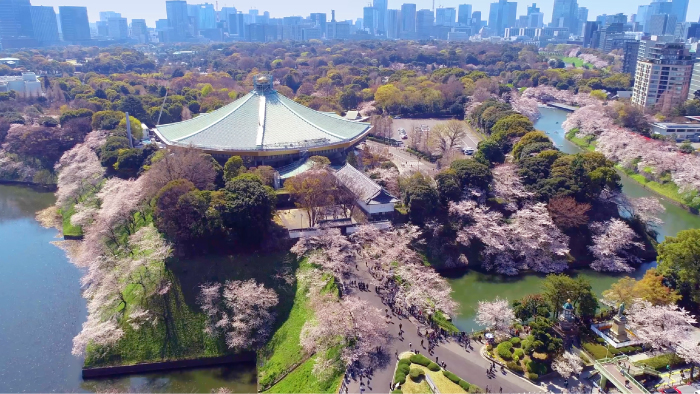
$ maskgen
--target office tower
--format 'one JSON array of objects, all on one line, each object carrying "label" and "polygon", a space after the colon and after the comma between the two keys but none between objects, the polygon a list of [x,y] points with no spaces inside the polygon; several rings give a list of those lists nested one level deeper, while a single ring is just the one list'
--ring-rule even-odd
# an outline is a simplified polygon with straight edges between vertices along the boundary
[{"label": "office tower", "polygon": [[695,58],[688,50],[683,43],[655,41],[653,36],[651,40],[644,40],[645,49],[646,53],[644,57],[639,56],[635,76],[632,99],[632,103],[639,106],[648,107],[658,106],[658,110],[667,111],[685,101],[688,96]]},{"label": "office tower", "polygon": [[170,0],[166,2],[166,11],[169,28],[168,40],[172,42],[183,41],[188,36],[189,24],[187,2],[183,0]]},{"label": "office tower", "polygon": [[576,29],[573,34],[580,35],[581,35],[583,27],[588,20],[588,15],[589,11],[588,8],[584,7],[578,7],[577,14],[577,22]]},{"label": "office tower", "polygon": [[87,11],[87,7],[60,6],[59,9],[63,38],[64,41],[72,43],[78,43],[90,40],[90,29]]},{"label": "office tower", "polygon": [[505,28],[514,27],[516,23],[517,2],[509,2],[506,0],[499,0],[499,1],[490,5],[489,20],[488,25],[492,33],[499,36],[503,35]]},{"label": "office tower", "polygon": [[401,6],[402,32],[403,33],[407,33],[409,35],[416,32],[416,4],[412,4],[406,3]]},{"label": "office tower", "polygon": [[456,12],[455,8],[441,8],[436,8],[436,17],[435,24],[439,26],[454,26],[456,19]]},{"label": "office tower", "polygon": [[216,13],[213,4],[205,3],[203,4],[196,5],[197,10],[196,12],[197,22],[197,26],[198,30],[208,30],[216,28]]},{"label": "office tower", "polygon": [[624,53],[622,71],[624,73],[629,73],[634,80],[637,65],[640,42],[635,40],[636,41],[629,41],[625,42],[623,47]]},{"label": "office tower", "polygon": [[474,11],[472,14],[472,26],[475,26],[475,29],[481,29],[482,25],[482,18],[481,11]]},{"label": "office tower", "polygon": [[135,39],[140,43],[145,43],[149,42],[149,34],[145,19],[132,19],[131,28],[131,32],[130,36]]},{"label": "office tower", "polygon": [[30,6],[30,14],[33,28],[34,36],[41,46],[56,45],[59,41],[59,34],[55,11],[53,7],[43,6]]},{"label": "office tower", "polygon": [[126,18],[111,18],[107,21],[108,25],[109,37],[113,39],[125,39],[129,37],[128,30],[128,22]]},{"label": "office tower", "polygon": [[110,37],[109,36],[109,26],[108,21],[97,21],[96,23],[97,33],[97,37],[104,38]]},{"label": "office tower", "polygon": [[121,14],[116,12],[110,11],[103,11],[99,13],[100,19],[100,21],[104,22],[108,22],[110,18],[121,18]]},{"label": "office tower", "polygon": [[372,7],[363,7],[363,29],[371,35],[377,34],[378,24],[378,12],[376,8]]},{"label": "office tower", "polygon": [[387,12],[387,18],[386,22],[387,32],[387,38],[392,39],[396,39],[400,38],[401,28],[401,15],[400,10],[396,9],[388,9]]},{"label": "office tower", "polygon": [[625,24],[628,22],[628,18],[625,14],[621,13],[617,13],[619,14],[610,15],[606,15],[605,20],[605,24],[608,25],[615,23]]},{"label": "office tower", "polygon": [[687,11],[689,4],[689,0],[672,0],[672,6],[671,12],[676,18],[677,22],[685,22],[687,15]]},{"label": "office tower", "polygon": [[246,37],[245,16],[240,11],[236,14],[229,14],[229,33],[235,36],[239,40],[244,40]]},{"label": "office tower", "polygon": [[219,20],[224,22],[226,25],[227,31],[230,30],[230,26],[228,25],[229,21],[229,15],[236,14],[238,10],[234,7],[222,7],[220,11],[219,12]]},{"label": "office tower", "polygon": [[30,37],[34,37],[32,26],[32,22],[30,10],[31,5],[29,0],[0,0],[0,38],[9,38]]},{"label": "office tower", "polygon": [[583,34],[583,48],[593,48],[597,47],[597,43],[594,43],[594,38],[600,26],[600,22],[588,21],[584,23]]},{"label": "office tower", "polygon": [[527,15],[529,15],[540,12],[540,8],[536,6],[536,3],[532,3],[532,5],[527,7]]},{"label": "office tower", "polygon": [[460,4],[458,7],[458,17],[457,21],[459,26],[470,26],[472,17],[472,5],[468,4]]},{"label": "office tower", "polygon": [[327,27],[327,17],[326,13],[311,13],[310,15],[310,19],[312,23],[315,27],[319,27],[321,30],[322,36],[325,36],[326,31]]},{"label": "office tower", "polygon": [[388,4],[388,0],[373,0],[373,7],[377,10],[376,35],[386,36],[386,29],[387,31],[386,23]]},{"label": "office tower", "polygon": [[646,20],[646,16],[649,10],[650,6],[648,5],[639,5],[638,8],[635,20],[635,22],[639,23],[640,26],[642,30],[643,31]]},{"label": "office tower", "polygon": [[169,23],[167,19],[158,19],[160,20],[156,20],[155,25],[156,26],[155,29],[157,31],[163,31],[168,29],[169,25]]},{"label": "office tower", "polygon": [[644,32],[649,33],[651,26],[651,19],[654,15],[667,14],[672,14],[672,8],[673,4],[669,2],[661,1],[653,1],[648,7],[645,14],[644,27]]},{"label": "office tower", "polygon": [[694,65],[694,66],[687,98],[689,101],[695,98],[694,96],[696,91],[700,91],[700,61]]},{"label": "office tower", "polygon": [[434,20],[434,14],[432,10],[426,9],[422,9],[416,12],[416,35],[418,39],[428,39],[432,36],[433,32]]},{"label": "office tower", "polygon": [[652,35],[670,35],[674,34],[675,30],[676,20],[676,16],[667,14],[657,14],[652,16],[649,20],[649,24],[648,33]]},{"label": "office tower", "polygon": [[576,0],[555,0],[553,8],[552,21],[549,27],[565,27],[570,29],[570,31],[574,31],[577,25],[578,11],[578,5]]}]

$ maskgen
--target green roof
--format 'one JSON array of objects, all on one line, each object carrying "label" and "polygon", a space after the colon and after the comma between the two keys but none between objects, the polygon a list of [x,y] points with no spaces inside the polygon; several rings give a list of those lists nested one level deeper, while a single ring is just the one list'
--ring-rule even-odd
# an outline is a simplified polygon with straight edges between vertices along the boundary
[{"label": "green roof", "polygon": [[203,149],[243,151],[248,150],[281,150],[298,149],[328,145],[353,140],[367,132],[371,128],[371,124],[346,120],[340,117],[316,111],[295,102],[271,89],[256,89],[249,94],[217,110],[183,122],[157,126],[156,131],[166,145],[196,146]]}]

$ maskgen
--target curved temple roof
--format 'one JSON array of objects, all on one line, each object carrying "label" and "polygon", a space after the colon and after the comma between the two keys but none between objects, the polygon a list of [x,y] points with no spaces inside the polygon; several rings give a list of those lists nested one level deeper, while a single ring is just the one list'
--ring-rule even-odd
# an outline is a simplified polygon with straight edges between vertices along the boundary
[{"label": "curved temple roof", "polygon": [[212,150],[255,151],[300,149],[334,144],[355,139],[370,130],[371,124],[351,121],[310,109],[278,93],[272,89],[263,89],[257,87],[252,92],[228,105],[210,113],[200,115],[190,120],[156,127],[156,132],[166,144],[187,146],[192,145],[199,148]]}]

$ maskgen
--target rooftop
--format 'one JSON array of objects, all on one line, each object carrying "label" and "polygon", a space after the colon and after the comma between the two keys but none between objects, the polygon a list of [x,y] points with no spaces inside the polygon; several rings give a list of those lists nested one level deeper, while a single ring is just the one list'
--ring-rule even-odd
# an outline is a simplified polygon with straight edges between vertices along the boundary
[{"label": "rooftop", "polygon": [[371,128],[370,124],[348,120],[308,108],[280,94],[272,88],[271,76],[261,75],[254,80],[255,89],[243,97],[217,110],[183,122],[157,126],[156,131],[166,144],[187,146],[192,145],[205,149],[249,151],[256,150],[287,150],[323,146],[353,140],[365,134]]},{"label": "rooftop", "polygon": [[399,202],[396,198],[390,194],[374,181],[363,173],[358,170],[350,164],[347,164],[334,173],[336,178],[346,187],[356,195],[358,199],[367,204],[382,204],[394,202]]}]

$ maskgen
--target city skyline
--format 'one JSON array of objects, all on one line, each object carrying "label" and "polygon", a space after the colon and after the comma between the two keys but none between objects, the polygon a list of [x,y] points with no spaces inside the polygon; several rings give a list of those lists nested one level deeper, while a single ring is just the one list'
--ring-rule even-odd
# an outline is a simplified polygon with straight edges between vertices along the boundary
[{"label": "city skyline", "polygon": [[[226,0],[218,4],[219,8],[228,7],[235,7],[240,11],[246,12],[250,9],[257,9],[261,11],[269,11],[271,17],[276,18],[293,15],[306,15],[317,12],[330,14],[331,9],[336,10],[336,20],[358,19],[363,17],[363,9],[368,3],[352,3],[340,2],[330,5],[326,2],[318,0],[305,1],[301,4],[295,4],[273,0],[253,0],[234,1]],[[72,0],[68,3],[64,0],[34,0],[31,5],[44,6],[53,6],[58,13],[58,6],[83,6],[88,8],[88,16],[91,23],[98,21],[100,12],[107,11],[114,11],[120,13],[127,19],[145,19],[149,27],[155,26],[155,20],[166,18],[165,0],[150,0],[146,2],[134,0],[124,0],[117,3],[85,0]],[[613,8],[609,8],[610,3],[603,0],[582,0],[578,6],[589,8],[589,20],[595,20],[596,15],[623,13],[627,15],[636,14],[638,5],[649,4],[645,1],[633,2],[626,1]],[[434,7],[453,7],[457,9],[460,4],[471,4],[473,11],[481,11],[486,20],[492,0],[465,1],[461,0],[445,1],[437,0]],[[433,0],[419,0],[415,1],[403,0],[389,0],[388,9],[400,9],[403,3],[415,3],[417,9],[432,9]],[[554,0],[537,1],[537,5],[545,15],[544,21],[547,25],[551,21]],[[700,1],[691,1],[688,8],[687,15],[687,21],[697,21],[700,16]],[[525,15],[532,1],[519,1],[517,7],[517,15]],[[191,0],[189,4],[203,3],[204,2]],[[215,0],[210,3],[215,4]]]}]

